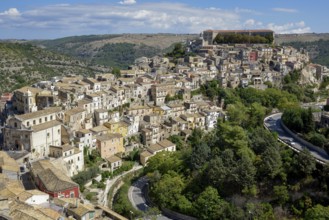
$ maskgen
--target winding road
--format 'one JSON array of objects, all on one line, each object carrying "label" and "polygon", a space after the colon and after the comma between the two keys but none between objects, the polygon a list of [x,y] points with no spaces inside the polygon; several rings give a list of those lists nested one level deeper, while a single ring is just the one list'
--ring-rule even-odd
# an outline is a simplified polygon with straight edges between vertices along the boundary
[{"label": "winding road", "polygon": [[272,132],[276,132],[278,135],[279,141],[287,145],[292,149],[295,151],[299,152],[303,150],[304,149],[308,149],[313,157],[317,160],[316,161],[323,164],[329,162],[329,156],[327,152],[321,148],[319,147],[313,147],[307,146],[296,139],[282,128],[281,121],[281,119],[282,113],[276,113],[265,118],[264,121],[264,126],[269,130]]},{"label": "winding road", "polygon": [[[128,194],[129,199],[130,201],[134,207],[134,208],[144,212],[148,212],[147,211],[149,208],[146,201],[144,197],[143,191],[146,186],[147,188],[148,181],[146,177],[142,177],[137,180],[137,181],[133,183],[129,189]],[[160,214],[161,215],[157,215],[156,218],[158,220],[171,220],[171,219],[165,216]]]}]

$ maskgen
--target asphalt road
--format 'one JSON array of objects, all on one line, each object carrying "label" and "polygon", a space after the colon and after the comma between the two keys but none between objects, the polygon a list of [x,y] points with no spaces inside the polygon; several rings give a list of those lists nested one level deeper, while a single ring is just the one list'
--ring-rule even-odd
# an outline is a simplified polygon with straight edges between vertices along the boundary
[{"label": "asphalt road", "polygon": [[326,163],[329,162],[329,157],[328,153],[324,150],[318,147],[314,148],[309,148],[311,147],[306,146],[293,137],[288,133],[284,131],[281,125],[281,119],[282,113],[279,113],[266,117],[264,121],[264,124],[270,131],[278,133],[279,139],[291,148],[296,151],[301,151],[305,148],[309,150],[313,157],[322,163]]},{"label": "asphalt road", "polygon": [[[142,177],[132,184],[130,188],[129,187],[128,196],[130,201],[134,207],[135,208],[146,213],[149,208],[143,194],[143,190],[146,186],[147,187],[148,182],[146,178],[144,177]],[[171,220],[171,219],[167,217],[162,215],[159,215],[155,218],[158,220]],[[145,218],[143,219],[147,219],[149,218]]]}]

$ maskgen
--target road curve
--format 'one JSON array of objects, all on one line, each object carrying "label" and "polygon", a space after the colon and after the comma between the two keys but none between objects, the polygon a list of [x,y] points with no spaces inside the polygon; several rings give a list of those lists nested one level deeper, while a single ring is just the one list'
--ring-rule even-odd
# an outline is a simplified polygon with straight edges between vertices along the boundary
[{"label": "road curve", "polygon": [[[143,189],[146,187],[147,187],[148,181],[146,177],[142,177],[140,178],[130,186],[128,193],[128,197],[134,208],[139,210],[145,212],[149,209],[149,206],[148,206],[145,198],[144,197]],[[171,219],[167,217],[162,215],[159,215],[155,218],[158,220],[171,220]]]},{"label": "road curve", "polygon": [[[295,151],[299,152],[303,150],[304,149],[308,149],[313,157],[317,160],[316,161],[323,164],[329,162],[329,156],[327,152],[321,148],[319,147],[312,148],[305,145],[296,139],[288,133],[283,129],[281,123],[281,119],[282,113],[276,113],[265,118],[264,121],[264,125],[268,130],[272,132],[276,132],[278,135],[279,141],[287,145],[292,149]],[[287,144],[286,140],[290,140]]]}]

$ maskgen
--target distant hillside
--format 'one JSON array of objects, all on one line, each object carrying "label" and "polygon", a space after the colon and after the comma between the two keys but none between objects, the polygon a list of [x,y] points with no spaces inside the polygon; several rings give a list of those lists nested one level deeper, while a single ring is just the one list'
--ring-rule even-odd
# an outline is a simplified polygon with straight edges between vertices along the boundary
[{"label": "distant hillside", "polygon": [[142,56],[150,57],[168,52],[175,43],[184,41],[187,39],[193,39],[197,38],[197,35],[187,35],[165,34],[123,34],[121,35],[98,35],[80,36],[70,37],[52,40],[36,41],[31,42],[34,44],[48,49],[54,51],[69,55],[75,58],[80,59],[92,64],[98,64],[110,67],[114,66],[125,69],[134,62],[135,59]]},{"label": "distant hillside", "polygon": [[11,91],[17,88],[34,83],[41,80],[46,80],[53,76],[61,76],[71,74],[91,75],[95,73],[104,72],[109,72],[111,69],[103,67],[87,65],[85,62],[39,48],[28,44],[4,42],[0,42],[0,93],[7,91]]},{"label": "distant hillside", "polygon": [[313,63],[317,63],[329,67],[329,34],[327,33],[318,34],[314,33],[310,33],[306,34],[292,34],[276,35],[275,38],[275,43],[288,46],[292,46],[298,49],[302,48],[306,49],[309,53],[311,60]]},{"label": "distant hillside", "polygon": [[279,34],[275,35],[275,42],[278,44],[280,44],[292,42],[312,42],[321,40],[329,40],[329,33],[306,33],[304,34]]},{"label": "distant hillside", "polygon": [[329,67],[329,40],[322,40],[321,38],[321,40],[310,42],[299,42],[299,41],[284,43],[281,45],[288,45],[298,49],[303,48],[307,50],[310,56],[312,62],[315,63],[323,65]]}]

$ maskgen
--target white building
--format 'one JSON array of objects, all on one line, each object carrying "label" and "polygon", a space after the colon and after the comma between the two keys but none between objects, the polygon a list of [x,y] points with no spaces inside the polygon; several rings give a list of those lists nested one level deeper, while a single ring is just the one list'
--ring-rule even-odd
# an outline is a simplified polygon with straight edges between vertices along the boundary
[{"label": "white building", "polygon": [[77,147],[82,151],[83,151],[84,147],[88,147],[86,148],[91,149],[95,147],[93,144],[93,140],[92,133],[91,131],[86,129],[81,129],[83,130],[80,130],[75,133],[76,137],[75,138]]},{"label": "white building", "polygon": [[75,175],[80,171],[84,170],[84,158],[83,151],[79,150],[79,149],[68,144],[60,146],[51,146],[50,149],[50,157],[58,158],[62,158],[64,162],[68,172],[68,175],[71,177]]},{"label": "white building", "polygon": [[49,203],[49,194],[43,192],[38,190],[27,190],[25,191],[24,191],[17,196],[18,197],[20,201],[24,202],[30,205],[38,205],[46,203]]},{"label": "white building", "polygon": [[218,117],[222,116],[221,115],[219,110],[207,109],[203,109],[201,113],[202,114],[205,116],[205,126],[206,130],[210,130],[214,128],[216,128],[215,127],[217,123]]},{"label": "white building", "polygon": [[31,150],[31,154],[32,158],[41,158],[45,157],[49,155],[49,149],[50,145],[56,146],[60,146],[61,144],[61,125],[63,124],[58,121],[53,121],[49,122],[34,126],[32,126],[32,131],[30,136]]},{"label": "white building", "polygon": [[96,126],[103,125],[106,121],[107,123],[109,119],[108,110],[104,109],[97,109],[94,114],[95,116],[95,122]]},{"label": "white building", "polygon": [[123,117],[123,121],[129,124],[128,129],[128,136],[137,134],[139,130],[140,121],[140,117],[138,116],[126,115]]}]

